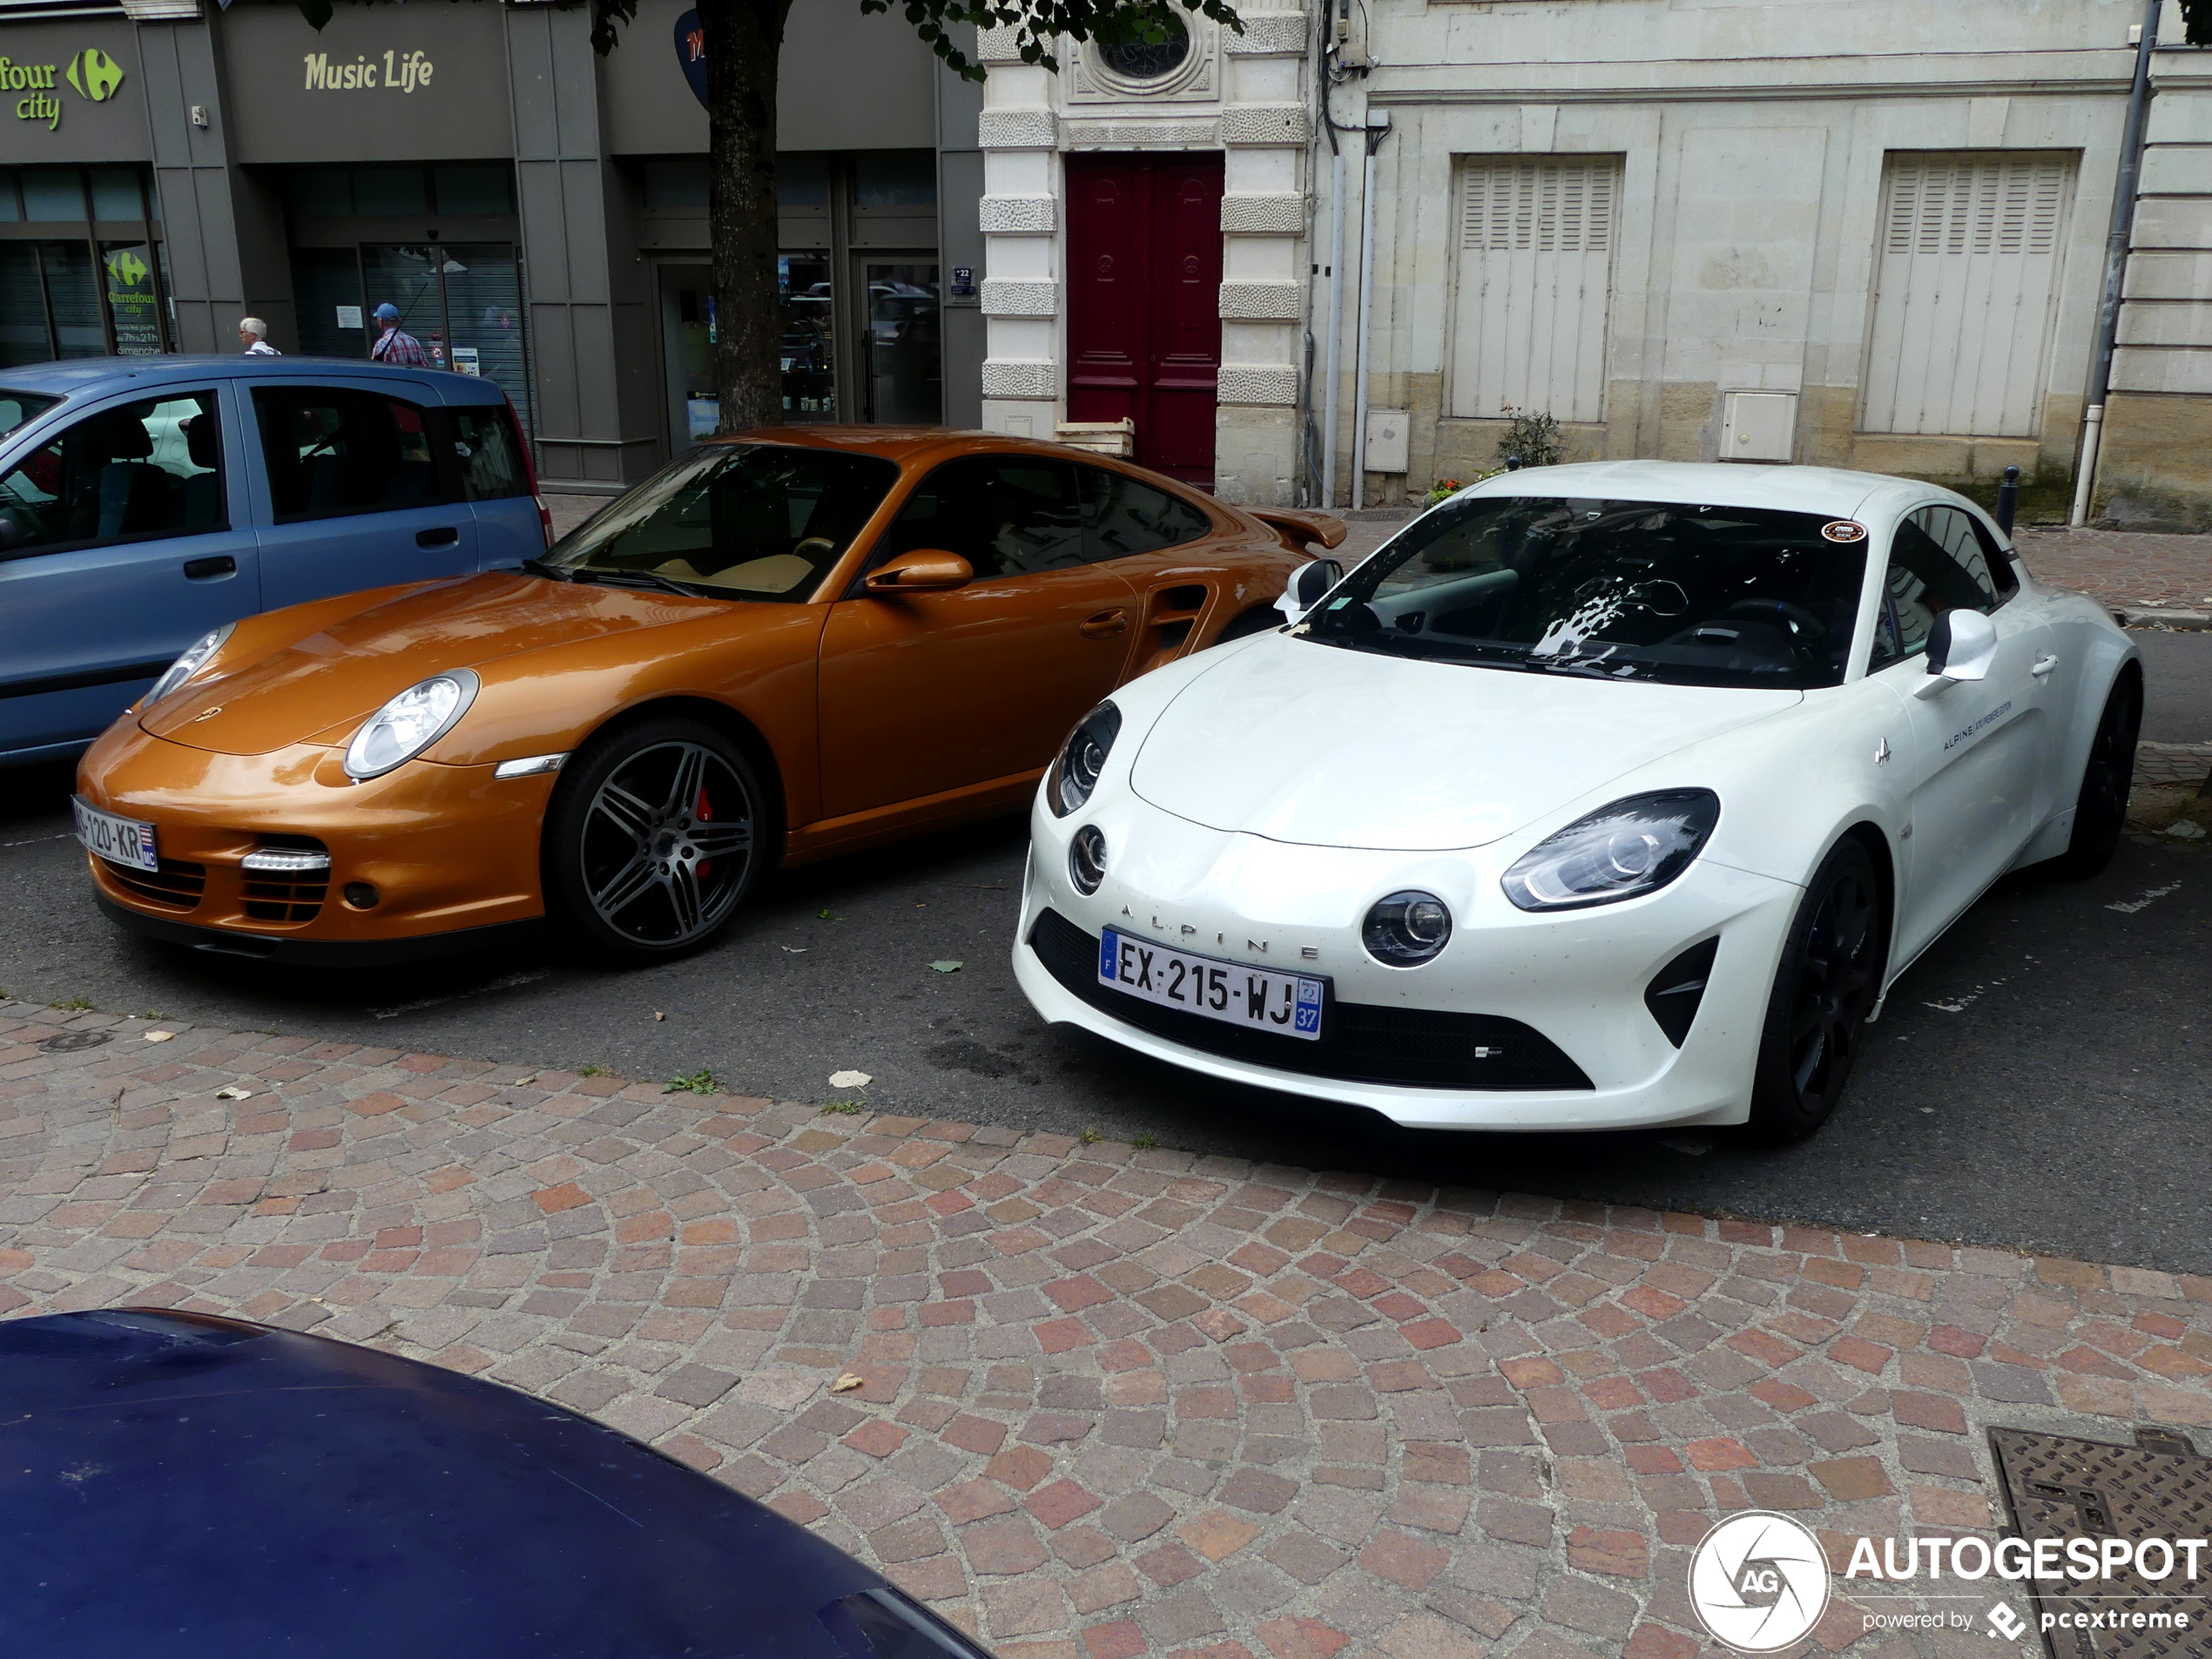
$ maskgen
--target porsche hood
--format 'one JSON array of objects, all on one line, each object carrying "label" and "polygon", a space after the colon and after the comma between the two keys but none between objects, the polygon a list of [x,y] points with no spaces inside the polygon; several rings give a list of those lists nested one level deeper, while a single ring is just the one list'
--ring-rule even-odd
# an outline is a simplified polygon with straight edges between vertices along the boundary
[{"label": "porsche hood", "polygon": [[1487,844],[1662,756],[1797,705],[1801,693],[1628,683],[1387,658],[1277,636],[1228,655],[1184,687],[1144,734],[1131,771],[1132,788],[1152,806],[1212,828],[1298,844],[1412,852],[1464,848]]},{"label": "porsche hood", "polygon": [[432,675],[461,666],[482,670],[489,664],[616,633],[729,616],[730,607],[718,601],[499,573],[490,573],[406,590],[315,631],[239,670],[189,685],[140,716],[141,727],[153,736],[223,754],[264,754],[363,720],[393,695]]}]

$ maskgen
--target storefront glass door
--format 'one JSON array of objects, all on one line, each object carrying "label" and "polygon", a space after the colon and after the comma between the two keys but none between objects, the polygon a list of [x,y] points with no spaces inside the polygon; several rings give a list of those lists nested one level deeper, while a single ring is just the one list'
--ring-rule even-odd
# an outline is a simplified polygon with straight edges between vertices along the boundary
[{"label": "storefront glass door", "polygon": [[[839,420],[835,366],[835,300],[827,255],[800,253],[779,257],[779,316],[783,417],[791,423]],[[720,419],[713,359],[717,334],[717,311],[709,266],[667,264],[659,273],[665,379],[671,448],[678,450],[713,435]]]},{"label": "storefront glass door", "polygon": [[933,425],[942,421],[941,358],[938,265],[934,261],[873,258],[860,260],[863,290],[867,297],[869,325],[866,346],[868,394],[867,420],[876,423]]},{"label": "storefront glass door", "polygon": [[361,245],[353,248],[294,248],[293,260],[300,347],[307,354],[365,358],[380,330],[372,315],[378,304],[391,303],[401,312],[401,327],[423,343],[433,366],[489,379],[510,397],[529,433],[535,429],[523,317],[520,267],[511,244]]}]

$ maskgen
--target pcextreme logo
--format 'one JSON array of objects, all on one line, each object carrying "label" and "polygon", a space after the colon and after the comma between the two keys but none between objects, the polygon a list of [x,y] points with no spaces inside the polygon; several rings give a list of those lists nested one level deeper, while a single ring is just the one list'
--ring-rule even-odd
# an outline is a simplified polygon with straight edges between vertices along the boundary
[{"label": "pcextreme logo", "polygon": [[64,71],[61,65],[18,64],[0,56],[0,91],[25,92],[14,107],[18,120],[45,122],[51,131],[57,128],[62,110],[59,99],[47,95],[57,89],[57,76],[62,76],[79,96],[94,104],[105,102],[116,94],[125,76],[117,62],[98,48],[85,48],[70,59]]}]

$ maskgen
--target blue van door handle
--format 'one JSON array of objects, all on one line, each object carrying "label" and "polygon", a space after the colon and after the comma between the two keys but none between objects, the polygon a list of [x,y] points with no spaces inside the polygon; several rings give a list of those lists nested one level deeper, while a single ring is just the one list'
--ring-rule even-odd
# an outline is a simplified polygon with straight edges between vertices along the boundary
[{"label": "blue van door handle", "polygon": [[460,538],[458,529],[451,527],[442,527],[419,531],[415,537],[417,546],[427,549],[455,545]]},{"label": "blue van door handle", "polygon": [[213,556],[187,560],[182,566],[184,575],[190,580],[204,581],[233,575],[237,569],[236,561],[232,556]]}]

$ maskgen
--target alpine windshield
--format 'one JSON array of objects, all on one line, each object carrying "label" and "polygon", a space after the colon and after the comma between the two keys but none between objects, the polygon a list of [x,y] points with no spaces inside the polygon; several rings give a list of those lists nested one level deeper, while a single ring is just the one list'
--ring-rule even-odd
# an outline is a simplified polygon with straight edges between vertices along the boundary
[{"label": "alpine windshield", "polygon": [[1820,515],[1714,505],[1596,499],[1489,496],[1451,502],[1418,519],[1339,584],[1298,631],[1330,646],[1490,668],[1707,686],[1809,689],[1841,682],[1854,629],[1865,572],[1865,530]]},{"label": "alpine windshield", "polygon": [[772,443],[711,444],[681,459],[563,538],[532,567],[542,573],[576,580],[628,583],[716,597],[796,603],[807,599],[898,480],[899,468],[884,458]]}]

